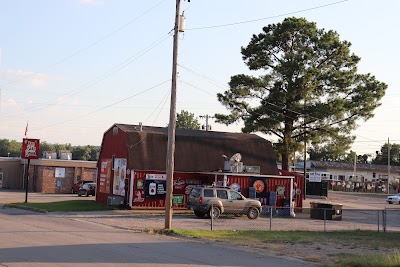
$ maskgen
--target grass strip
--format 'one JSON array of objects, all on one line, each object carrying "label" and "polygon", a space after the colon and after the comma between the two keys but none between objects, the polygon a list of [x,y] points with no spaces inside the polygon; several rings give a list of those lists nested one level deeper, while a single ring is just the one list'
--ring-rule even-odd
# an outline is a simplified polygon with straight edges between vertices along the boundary
[{"label": "grass strip", "polygon": [[70,200],[68,201],[51,202],[39,203],[12,203],[12,206],[19,208],[22,208],[43,211],[54,212],[58,211],[62,212],[83,211],[96,211],[109,210],[113,208],[97,202],[93,200]]}]

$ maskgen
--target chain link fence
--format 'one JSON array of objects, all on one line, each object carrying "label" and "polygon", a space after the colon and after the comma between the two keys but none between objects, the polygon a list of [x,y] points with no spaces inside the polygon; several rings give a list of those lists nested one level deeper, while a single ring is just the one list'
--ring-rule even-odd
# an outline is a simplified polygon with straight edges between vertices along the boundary
[{"label": "chain link fence", "polygon": [[[337,209],[321,209],[278,207],[263,206],[259,216],[255,219],[249,219],[246,212],[222,212],[217,219],[208,215],[201,218],[197,217],[192,211],[186,210],[174,210],[172,227],[175,229],[186,230],[241,230],[282,231],[333,231],[366,230],[384,232],[400,232],[400,209],[344,209],[338,213]],[[120,227],[133,230],[142,230],[149,229],[164,228],[165,222],[165,217],[164,212],[144,213],[137,212],[118,215],[114,214],[107,215],[101,214],[93,214],[71,215],[71,219],[89,221],[95,223]]]},{"label": "chain link fence", "polygon": [[329,231],[362,230],[369,230],[385,232],[400,232],[400,209],[362,210],[356,209],[326,208],[309,208],[297,209],[289,207],[276,207],[264,206],[261,211],[257,219],[249,219],[247,215],[247,211],[222,212],[217,219],[213,216],[206,216],[204,220],[209,220],[209,230],[270,230],[281,231],[285,230],[292,231]]}]

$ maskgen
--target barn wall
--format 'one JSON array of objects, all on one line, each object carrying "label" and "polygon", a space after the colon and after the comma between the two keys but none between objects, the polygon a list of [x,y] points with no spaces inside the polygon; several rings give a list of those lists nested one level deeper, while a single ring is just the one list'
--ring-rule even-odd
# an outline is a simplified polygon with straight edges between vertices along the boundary
[{"label": "barn wall", "polygon": [[[113,126],[109,130],[104,133],[100,152],[98,162],[100,162],[105,159],[112,159],[113,157],[118,158],[126,158],[129,163],[128,144],[126,139],[126,135],[122,129],[118,128],[118,131],[116,132],[113,131]],[[103,203],[107,203],[108,196],[112,195],[113,179],[111,179],[110,192],[106,193],[102,192],[99,192],[99,186],[97,186],[96,200]],[[100,185],[100,167],[98,163],[97,168],[97,184]]]},{"label": "barn wall", "polygon": [[[185,208],[191,188],[197,185],[211,185],[217,178],[217,184],[222,184],[224,178],[224,174],[196,173],[184,173],[174,172],[173,194],[184,195],[184,205],[175,205],[175,208]],[[133,200],[132,204],[133,208],[158,208],[160,209],[165,207],[165,199],[149,198],[145,198],[145,189],[146,174],[165,174],[165,172],[149,171],[134,171],[134,179]],[[283,198],[290,198],[290,190],[291,180],[290,178],[268,177],[262,176],[261,178],[266,180],[266,191],[276,191],[277,185],[282,185],[286,188],[284,197],[277,196],[277,206],[283,206]],[[227,187],[234,183],[241,185],[240,186],[240,190],[245,197],[249,197],[249,187],[253,186],[251,183],[252,179],[260,179],[260,176],[242,176],[228,175]],[[300,191],[292,197],[296,202],[297,207],[302,207],[302,195]],[[113,194],[108,194],[101,199],[97,198],[99,202],[107,203],[107,197]],[[268,198],[261,198],[259,199],[264,205],[268,204]],[[295,187],[293,192],[296,192],[296,177],[294,180]]]}]

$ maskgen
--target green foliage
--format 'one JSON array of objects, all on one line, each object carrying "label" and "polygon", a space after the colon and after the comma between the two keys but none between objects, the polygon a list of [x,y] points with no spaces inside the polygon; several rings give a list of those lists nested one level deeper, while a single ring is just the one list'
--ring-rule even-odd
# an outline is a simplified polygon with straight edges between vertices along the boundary
[{"label": "green foliage", "polygon": [[[353,137],[341,136],[336,136],[336,140],[332,138],[326,138],[320,143],[314,143],[311,148],[307,149],[311,160],[332,161],[347,161],[347,157],[348,155],[346,151],[350,148],[350,146],[354,139]],[[352,161],[354,163],[354,156]]]},{"label": "green foliage", "polygon": [[93,146],[88,145],[86,146],[80,146],[74,147],[72,151],[73,153],[73,159],[76,160],[94,161],[97,160],[97,153],[99,150],[99,149]]},{"label": "green foliage", "polygon": [[182,110],[181,112],[177,114],[176,126],[177,128],[192,129],[200,129],[200,125],[197,119],[194,115],[193,113],[189,113],[188,111]]},{"label": "green foliage", "polygon": [[[303,18],[293,18],[287,18],[281,23],[269,25],[263,28],[263,32],[253,36],[247,47],[242,47],[243,60],[250,69],[264,73],[257,77],[241,74],[232,76],[229,84],[231,89],[217,95],[219,100],[231,113],[227,115],[215,114],[217,121],[227,125],[240,121],[244,122],[243,132],[260,132],[277,136],[280,140],[283,169],[288,169],[290,156],[305,139],[315,145],[327,142],[329,146],[333,146],[348,137],[352,130],[356,128],[356,122],[360,119],[366,120],[372,117],[374,109],[380,105],[380,100],[384,95],[387,85],[378,81],[370,74],[357,74],[357,68],[360,58],[350,52],[350,43],[346,41],[340,41],[339,36],[334,30],[327,31],[317,28],[315,23],[309,22]],[[337,151],[332,157],[340,157],[345,146]]]},{"label": "green foliage", "polygon": [[[44,151],[53,152],[57,152],[60,150],[69,150],[73,155],[73,160],[97,161],[97,154],[99,151],[99,147],[92,146],[88,145],[83,147],[79,146],[74,147],[70,144],[51,144],[41,140],[40,145],[39,156],[42,157]],[[21,157],[22,143],[14,140],[0,139],[0,157],[7,157],[9,152],[9,157]]]},{"label": "green foliage", "polygon": [[6,156],[13,157],[20,157],[21,155],[22,143],[14,140],[2,139],[0,139],[0,156],[3,157],[8,157]]},{"label": "green foliage", "polygon": [[[386,143],[381,147],[380,151],[376,151],[376,156],[372,161],[373,164],[384,164],[384,165],[388,164],[388,143]],[[393,165],[400,165],[400,144],[390,144],[390,164]]]}]

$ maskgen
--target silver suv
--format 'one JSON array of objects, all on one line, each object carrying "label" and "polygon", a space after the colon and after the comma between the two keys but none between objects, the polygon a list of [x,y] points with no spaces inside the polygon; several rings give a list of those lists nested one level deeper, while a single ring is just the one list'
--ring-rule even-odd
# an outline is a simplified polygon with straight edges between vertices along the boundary
[{"label": "silver suv", "polygon": [[187,205],[187,209],[192,209],[197,217],[202,218],[206,216],[213,216],[213,218],[218,218],[222,213],[241,214],[246,214],[249,219],[257,219],[261,211],[261,205],[260,201],[252,199],[248,199],[238,192],[232,189],[225,187],[201,186],[192,187]]}]

